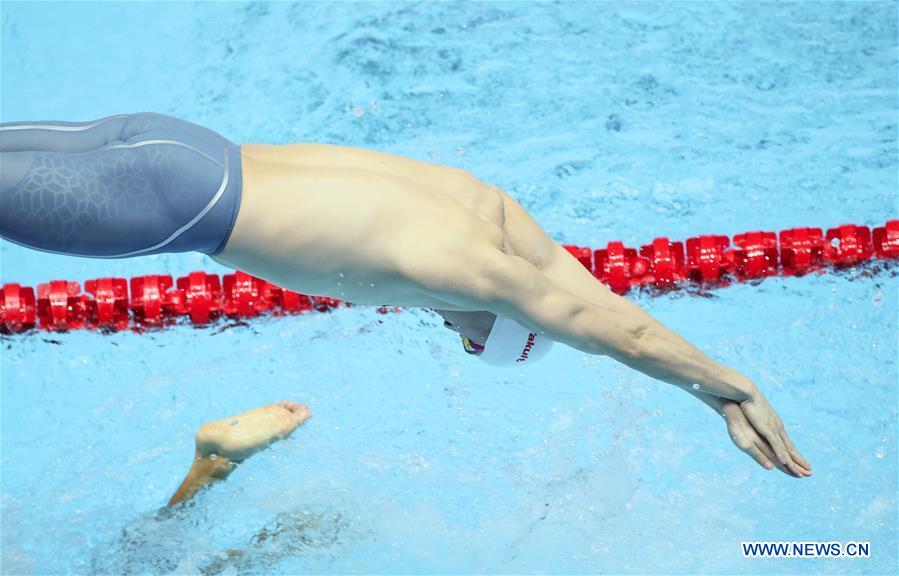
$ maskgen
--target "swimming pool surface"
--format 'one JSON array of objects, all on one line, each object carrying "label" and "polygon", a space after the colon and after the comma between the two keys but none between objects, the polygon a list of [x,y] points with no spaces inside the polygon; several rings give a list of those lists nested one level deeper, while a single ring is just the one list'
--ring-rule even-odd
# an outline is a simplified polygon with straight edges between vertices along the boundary
[{"label": "swimming pool surface", "polygon": [[[112,573],[241,574],[278,573],[896,573],[897,559],[897,280],[895,267],[872,274],[815,275],[736,285],[703,298],[680,293],[653,299],[635,296],[654,315],[709,353],[753,378],[775,406],[816,473],[804,482],[761,469],[731,445],[722,420],[686,394],[603,359],[558,346],[545,361],[526,370],[490,368],[466,356],[455,336],[424,310],[383,316],[361,308],[205,329],[182,327],[152,334],[37,334],[2,339],[2,574]],[[84,120],[122,112],[157,111],[201,123],[238,142],[318,141],[369,147],[466,168],[512,192],[558,241],[596,247],[616,239],[636,247],[656,237],[853,224],[878,225],[897,214],[897,4],[891,2],[815,3],[414,3],[93,3],[61,4],[2,2],[2,120]],[[232,477],[169,516],[154,515],[181,481],[192,457],[194,431],[201,423],[283,398],[309,403],[315,416],[290,438],[242,464]],[[35,285],[48,280],[225,270],[200,255],[155,256],[116,261],[69,258],[28,251],[2,241],[0,281]],[[871,541],[869,559],[743,559],[740,541]]]}]

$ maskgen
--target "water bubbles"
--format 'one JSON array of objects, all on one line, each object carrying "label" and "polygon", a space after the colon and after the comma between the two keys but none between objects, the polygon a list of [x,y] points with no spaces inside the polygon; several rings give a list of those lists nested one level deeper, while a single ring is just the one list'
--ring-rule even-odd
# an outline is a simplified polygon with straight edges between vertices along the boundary
[{"label": "water bubbles", "polygon": [[370,287],[375,287],[375,284],[374,283],[370,283]]},{"label": "water bubbles", "polygon": [[883,459],[885,456],[885,450],[883,446],[879,446],[875,449],[874,453],[876,458],[879,459]]},{"label": "water bubbles", "polygon": [[884,292],[881,290],[877,290],[873,295],[872,299],[874,304],[874,308],[879,308],[883,305],[884,297]]},{"label": "water bubbles", "polygon": [[209,455],[209,460],[213,461],[217,460],[218,456],[214,453]]},{"label": "water bubbles", "polygon": [[344,278],[345,276],[346,275],[342,272],[339,272],[338,275],[340,278]]},{"label": "water bubbles", "polygon": [[466,150],[462,147],[457,147],[455,150],[455,151],[457,157],[461,157],[464,155],[465,151]]},{"label": "water bubbles", "polygon": [[840,244],[840,239],[838,238],[834,238],[830,241],[830,245],[834,248],[839,248]]},{"label": "water bubbles", "polygon": [[358,119],[360,119],[364,116],[365,112],[364,108],[360,106],[357,105],[353,107],[352,112],[354,116]]},{"label": "water bubbles", "polygon": [[700,384],[696,383],[695,382],[692,386],[693,389],[696,390],[700,390],[701,387]]}]

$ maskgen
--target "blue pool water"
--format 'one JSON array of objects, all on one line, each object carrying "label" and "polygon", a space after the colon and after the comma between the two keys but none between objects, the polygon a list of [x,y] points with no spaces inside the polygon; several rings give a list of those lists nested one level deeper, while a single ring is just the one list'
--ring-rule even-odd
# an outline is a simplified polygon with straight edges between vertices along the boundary
[{"label": "blue pool water", "polygon": [[[224,330],[183,327],[146,335],[70,333],[2,339],[2,574],[113,573],[240,574],[279,573],[896,573],[897,553],[897,276],[893,270],[781,279],[730,287],[705,298],[681,294],[635,299],[702,349],[753,378],[772,400],[816,474],[804,482],[761,469],[731,446],[721,419],[685,394],[605,360],[561,347],[528,371],[492,369],[470,359],[434,315],[418,310],[383,317],[365,309],[261,321]],[[636,246],[655,237],[853,223],[876,226],[897,215],[897,5],[891,2],[442,4],[381,3],[2,3],[2,120],[89,119],[121,112],[158,111],[207,125],[237,142],[320,141],[375,148],[466,168],[512,192],[559,241],[598,247],[615,238]],[[316,416],[289,439],[247,461],[228,479],[173,515],[155,516],[190,465],[194,429],[203,422],[283,398],[309,403]],[[84,260],[31,252],[3,242],[0,280],[34,285],[51,279],[225,270],[201,255],[154,256],[122,261]],[[744,559],[739,542],[753,540],[870,541],[869,559]]]}]

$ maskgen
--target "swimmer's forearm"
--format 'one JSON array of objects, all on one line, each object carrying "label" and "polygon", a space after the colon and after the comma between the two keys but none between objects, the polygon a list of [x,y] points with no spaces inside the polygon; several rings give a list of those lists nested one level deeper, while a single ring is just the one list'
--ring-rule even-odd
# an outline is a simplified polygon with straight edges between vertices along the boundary
[{"label": "swimmer's forearm", "polygon": [[[494,257],[485,268],[487,292],[496,291],[500,296],[489,311],[511,317],[527,327],[541,331],[549,337],[588,353],[606,355],[652,377],[684,388],[699,389],[705,393],[739,402],[755,397],[758,391],[751,381],[737,372],[715,361],[656,320],[637,305],[611,292],[593,279],[577,294],[561,289],[530,263],[518,257]],[[560,286],[572,283],[559,281]],[[584,270],[572,257],[575,265]]]},{"label": "swimmer's forearm", "polygon": [[615,356],[617,359],[650,376],[691,391],[700,391],[706,394],[739,402],[749,399],[758,392],[754,383],[738,372],[712,359],[680,336],[655,320],[650,320],[645,328],[638,333],[637,340],[627,354]]},{"label": "swimmer's forearm", "polygon": [[740,402],[757,395],[757,389],[751,381],[735,371],[713,360],[656,320],[639,306],[616,294],[598,282],[594,276],[562,247],[558,246],[558,251],[545,271],[536,270],[533,265],[518,258],[508,258],[490,266],[491,279],[498,284],[503,298],[493,312],[513,317],[522,324],[541,331],[553,339],[589,353],[609,356],[654,378],[688,389],[697,384],[704,393]]},{"label": "swimmer's forearm", "polygon": [[179,487],[166,505],[171,506],[191,498],[203,488],[217,481],[224,480],[233,470],[231,463],[227,458],[220,457],[213,459],[197,455],[187,475]]},{"label": "swimmer's forearm", "polygon": [[563,292],[554,292],[545,298],[526,300],[520,317],[525,323],[529,321],[540,327],[549,337],[589,353],[609,356],[653,378],[684,388],[739,402],[749,399],[757,393],[756,387],[748,378],[710,358],[634,304],[613,294],[607,296],[598,304],[571,297]]}]

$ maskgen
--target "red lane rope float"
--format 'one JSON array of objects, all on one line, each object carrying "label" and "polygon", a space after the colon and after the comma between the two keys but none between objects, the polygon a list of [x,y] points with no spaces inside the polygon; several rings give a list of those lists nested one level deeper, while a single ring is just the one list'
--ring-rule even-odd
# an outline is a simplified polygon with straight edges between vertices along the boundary
[{"label": "red lane rope float", "polygon": [[[281,315],[330,310],[351,304],[329,297],[309,296],[286,290],[240,271],[221,277],[198,270],[176,280],[167,275],[150,275],[131,278],[102,278],[85,281],[83,294],[79,282],[58,280],[38,285],[36,290],[14,283],[4,284],[0,290],[0,332],[6,334],[27,332],[35,328],[51,331],[82,329],[113,331],[131,328],[140,331],[187,321],[203,326],[223,317],[243,319],[266,315]],[[706,235],[688,238],[684,243],[659,237],[635,250],[616,240],[599,249],[569,245],[565,247],[599,280],[621,295],[634,288],[649,287],[664,290],[688,285],[719,286],[735,281],[755,280],[777,275],[794,276],[833,267],[848,267],[873,259],[899,259],[899,219],[875,228],[848,224],[823,231],[819,228],[796,228],[779,232],[755,231],[734,235],[732,244],[728,236]],[[383,306],[377,311],[387,313]]]}]

